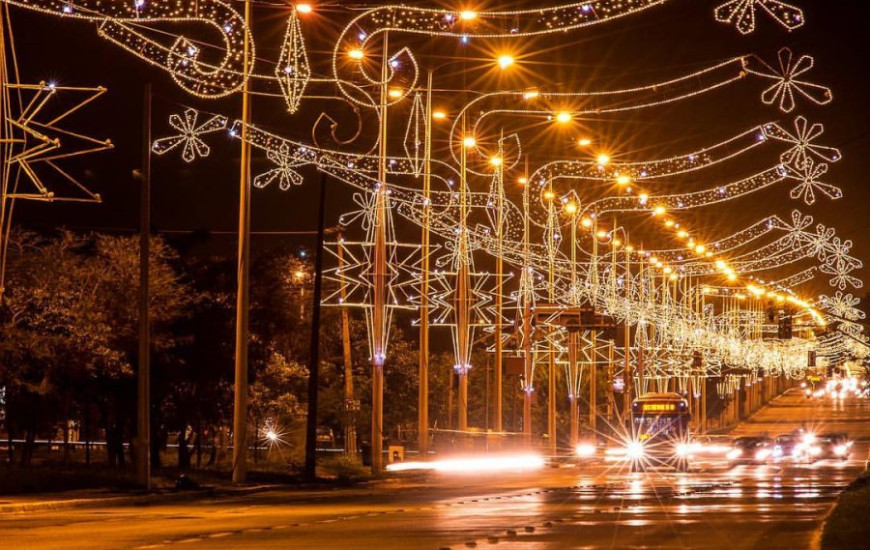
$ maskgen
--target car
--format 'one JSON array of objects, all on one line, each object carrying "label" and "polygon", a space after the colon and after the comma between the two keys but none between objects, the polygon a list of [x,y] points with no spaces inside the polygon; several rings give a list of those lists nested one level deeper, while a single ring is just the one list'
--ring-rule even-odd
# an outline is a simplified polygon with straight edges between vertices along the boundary
[{"label": "car", "polygon": [[743,464],[764,464],[772,454],[774,443],[770,437],[755,436],[753,437],[739,437],[732,442],[731,450],[726,455],[730,465]]},{"label": "car", "polygon": [[802,454],[801,440],[798,435],[792,433],[790,434],[784,434],[777,436],[774,440],[773,448],[771,453],[771,457],[774,461],[793,460],[800,458]]},{"label": "car", "polygon": [[815,441],[809,447],[809,453],[812,458],[816,460],[833,458],[834,459],[848,460],[851,453],[852,443],[847,434],[840,432],[834,433],[827,433],[816,436]]}]

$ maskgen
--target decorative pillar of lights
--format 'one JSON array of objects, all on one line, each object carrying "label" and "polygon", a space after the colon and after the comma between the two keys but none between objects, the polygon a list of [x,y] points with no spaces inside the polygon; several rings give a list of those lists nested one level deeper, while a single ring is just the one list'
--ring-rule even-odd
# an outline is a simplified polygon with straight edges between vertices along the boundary
[{"label": "decorative pillar of lights", "polygon": [[429,324],[429,302],[430,240],[431,184],[432,111],[433,73],[430,69],[427,76],[427,82],[425,116],[423,194],[421,249],[420,321],[419,334],[420,343],[419,350],[418,427],[418,446],[420,457],[424,460],[428,459],[429,442],[428,431],[429,427],[428,410]]},{"label": "decorative pillar of lights", "polygon": [[[645,371],[643,341],[646,339],[647,327],[644,321],[640,321],[635,328],[635,339],[637,343],[637,349],[636,353],[637,361],[637,386],[634,390],[638,398],[646,393]],[[638,303],[640,304],[643,300],[645,295],[648,296],[648,291],[645,276],[645,256],[641,253],[639,264],[639,270],[638,283],[640,286],[638,294]],[[629,353],[628,349],[625,353]]]},{"label": "decorative pillar of lights", "polygon": [[386,180],[387,172],[388,93],[389,33],[385,32],[383,36],[383,50],[381,66],[380,101],[380,124],[378,170],[378,183],[375,200],[373,281],[372,342],[372,422],[371,461],[373,474],[380,474],[383,470],[383,395],[384,367],[386,352],[386,281],[387,261],[386,238],[388,187]]},{"label": "decorative pillar of lights", "polygon": [[[589,424],[590,428],[593,432],[597,432],[597,333],[593,328],[589,334],[591,350],[588,356],[590,360],[588,377],[589,381]],[[593,237],[593,242],[591,263],[593,292],[597,294],[599,281],[598,276],[598,216],[596,211],[593,221],[592,233]]]},{"label": "decorative pillar of lights", "polygon": [[[574,330],[570,330],[567,335],[568,355],[568,364],[567,373],[569,388],[569,422],[570,446],[573,450],[579,442],[579,398],[580,384],[575,381],[577,364],[577,350],[579,334]],[[579,206],[571,201],[567,206],[570,222],[571,231],[570,233],[571,281],[570,306],[577,312],[580,308],[577,269],[577,229]]]},{"label": "decorative pillar of lights", "polygon": [[[349,309],[345,307],[340,307],[342,328],[341,328],[344,375],[344,411],[345,415],[344,422],[345,439],[344,446],[345,454],[353,460],[357,460],[357,441],[356,418],[357,404],[354,398],[353,363],[351,347]],[[345,304],[347,300],[347,286],[344,271],[344,247],[340,245],[344,240],[343,234],[340,230],[338,234],[339,245],[337,249],[338,269],[341,304]]]},{"label": "decorative pillar of lights", "polygon": [[495,402],[494,412],[495,416],[494,430],[500,433],[503,429],[503,382],[502,378],[503,372],[503,347],[502,343],[503,319],[504,265],[503,261],[504,227],[505,223],[504,216],[505,200],[504,177],[504,135],[502,130],[500,134],[498,157],[503,160],[496,167],[497,172],[496,255],[496,274],[497,280],[495,325],[494,330],[495,372],[494,382],[495,388],[494,396]]},{"label": "decorative pillar of lights", "polygon": [[524,222],[523,243],[523,269],[520,280],[520,296],[522,312],[522,327],[524,363],[524,376],[522,384],[523,398],[523,430],[526,446],[531,446],[532,436],[532,396],[534,389],[534,361],[532,341],[532,307],[534,296],[534,275],[532,268],[530,237],[530,188],[531,184],[528,180],[529,173],[528,158],[526,156],[523,180],[523,218]]},{"label": "decorative pillar of lights", "polygon": [[[548,445],[551,456],[555,456],[557,448],[556,369],[556,352],[553,335],[547,341],[548,371],[548,397],[547,422]],[[557,229],[558,222],[555,207],[555,197],[551,180],[548,186],[548,237],[546,245],[548,253],[548,302],[551,308],[555,305],[555,260],[560,244]],[[554,327],[550,327],[548,331],[553,331]]]},{"label": "decorative pillar of lights", "polygon": [[[245,78],[242,88],[242,120],[241,139],[238,264],[237,301],[235,337],[235,371],[234,404],[232,481],[237,484],[245,483],[247,475],[247,463],[248,441],[247,435],[248,413],[248,324],[250,225],[250,208],[251,188],[250,159],[251,145],[247,136],[251,115],[251,107],[249,93],[249,79]],[[244,42],[243,74],[247,75],[252,62],[249,41]],[[251,16],[251,0],[244,0],[245,24],[248,28]]]},{"label": "decorative pillar of lights", "polygon": [[632,280],[631,271],[631,247],[628,234],[623,235],[625,239],[624,256],[625,260],[623,292],[624,292],[626,308],[625,314],[626,318],[624,325],[624,369],[623,376],[624,386],[622,414],[624,421],[629,422],[630,419],[633,384],[633,375],[631,371],[631,363],[630,358],[631,344],[630,337],[631,333],[629,320],[630,312],[631,284]]},{"label": "decorative pillar of lights", "polygon": [[[459,208],[457,255],[458,268],[454,302],[456,310],[456,355],[457,363],[455,367],[459,378],[458,383],[458,430],[463,431],[467,430],[468,400],[468,372],[470,368],[470,354],[471,343],[469,338],[470,324],[470,314],[468,290],[469,280],[469,266],[470,256],[468,240],[467,218],[468,214],[467,199],[467,154],[470,146],[464,136],[461,146],[460,173]],[[462,124],[462,136],[466,135],[466,119],[463,113]]]},{"label": "decorative pillar of lights", "polygon": [[[614,351],[615,341],[611,339],[608,343],[607,398],[607,422],[612,424],[613,420],[615,404],[615,397],[613,385],[614,377]],[[610,299],[615,301],[617,293],[617,251],[620,243],[616,240],[617,230],[617,222],[614,217],[613,230],[611,240],[611,256],[610,277],[611,281],[610,290]]]}]

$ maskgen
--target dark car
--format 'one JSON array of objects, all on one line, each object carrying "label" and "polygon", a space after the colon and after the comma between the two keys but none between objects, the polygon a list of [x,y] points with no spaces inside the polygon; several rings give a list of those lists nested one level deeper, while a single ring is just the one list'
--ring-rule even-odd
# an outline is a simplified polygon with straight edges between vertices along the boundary
[{"label": "dark car", "polygon": [[816,436],[814,443],[810,445],[810,454],[812,459],[835,459],[848,460],[851,450],[852,443],[847,434],[840,432],[835,433],[827,433]]},{"label": "dark car", "polygon": [[800,458],[801,454],[800,438],[794,434],[785,434],[776,436],[771,454],[771,458],[776,461],[788,460],[792,460]]},{"label": "dark car", "polygon": [[774,443],[772,439],[768,437],[739,437],[733,441],[731,449],[727,455],[730,464],[764,464],[772,454]]}]

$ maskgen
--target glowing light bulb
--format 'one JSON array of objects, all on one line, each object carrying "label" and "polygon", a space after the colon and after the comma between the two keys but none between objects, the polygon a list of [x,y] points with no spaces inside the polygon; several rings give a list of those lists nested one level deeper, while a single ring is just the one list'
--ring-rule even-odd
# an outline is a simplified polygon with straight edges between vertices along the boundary
[{"label": "glowing light bulb", "polygon": [[297,4],[296,7],[297,12],[303,14],[309,14],[313,12],[313,6],[307,3],[303,3],[301,4]]},{"label": "glowing light bulb", "polygon": [[592,220],[588,218],[583,218],[581,221],[581,225],[586,228],[588,228],[592,226]]},{"label": "glowing light bulb", "polygon": [[737,278],[737,274],[732,272],[727,275],[728,280],[731,281],[735,281]]},{"label": "glowing light bulb", "polygon": [[677,234],[678,237],[682,239],[686,238],[688,237],[688,233],[684,230],[680,230]]},{"label": "glowing light bulb", "polygon": [[653,213],[656,215],[662,215],[666,213],[666,209],[662,206],[656,206]]},{"label": "glowing light bulb", "polygon": [[442,120],[446,119],[447,115],[445,111],[439,110],[437,110],[432,113],[432,118],[436,120]]},{"label": "glowing light bulb", "polygon": [[602,153],[598,155],[596,160],[598,164],[603,166],[608,165],[611,159],[609,155],[604,153]]},{"label": "glowing light bulb", "polygon": [[669,228],[673,227],[675,224],[676,223],[672,220],[666,220],[665,222],[665,226]]},{"label": "glowing light bulb", "polygon": [[618,247],[622,244],[620,240],[616,239],[615,238],[612,242],[612,246],[614,247]]},{"label": "glowing light bulb", "polygon": [[617,178],[617,183],[621,185],[626,185],[630,183],[631,183],[631,178],[628,176],[622,175]]},{"label": "glowing light bulb", "polygon": [[511,56],[506,54],[499,56],[498,61],[499,67],[503,70],[507,69],[515,63],[515,59]]},{"label": "glowing light bulb", "polygon": [[540,94],[541,93],[537,90],[531,89],[533,90],[528,90],[523,93],[523,98],[527,100],[538,98]]},{"label": "glowing light bulb", "polygon": [[517,180],[520,185],[526,185],[528,182],[528,178],[524,177],[521,177]]},{"label": "glowing light bulb", "polygon": [[546,191],[543,196],[544,196],[545,199],[550,200],[554,199],[555,198],[555,194],[551,191]]},{"label": "glowing light bulb", "polygon": [[576,203],[572,202],[567,202],[569,203],[566,203],[564,208],[566,213],[571,214],[573,214],[577,212],[577,207]]},{"label": "glowing light bulb", "polygon": [[475,11],[469,10],[465,10],[460,13],[460,17],[462,20],[469,21],[473,20],[477,18],[477,14]]},{"label": "glowing light bulb", "polygon": [[463,141],[463,145],[467,148],[472,148],[476,146],[476,139],[472,136],[466,136]]},{"label": "glowing light bulb", "polygon": [[599,230],[597,233],[598,238],[603,239],[607,237],[607,232],[603,230]]},{"label": "glowing light bulb", "polygon": [[496,156],[492,157],[491,157],[489,163],[493,166],[498,167],[502,165],[504,160],[500,157]]},{"label": "glowing light bulb", "polygon": [[645,204],[648,202],[649,196],[647,193],[641,193],[639,196],[639,200],[641,204]]},{"label": "glowing light bulb", "polygon": [[388,92],[388,96],[393,99],[397,99],[402,97],[404,92],[400,89],[396,88],[391,88]]},{"label": "glowing light bulb", "polygon": [[558,123],[563,124],[569,123],[573,120],[573,116],[570,112],[564,111],[560,111],[562,112],[557,113],[555,119]]},{"label": "glowing light bulb", "polygon": [[365,52],[361,49],[356,48],[358,49],[353,49],[348,52],[348,56],[352,59],[356,60],[360,60],[364,59],[365,55]]},{"label": "glowing light bulb", "polygon": [[581,147],[587,147],[591,145],[592,144],[592,140],[588,138],[580,138],[578,141],[578,145]]},{"label": "glowing light bulb", "polygon": [[706,251],[706,247],[702,244],[698,244],[695,248],[696,253],[701,254],[702,254]]}]

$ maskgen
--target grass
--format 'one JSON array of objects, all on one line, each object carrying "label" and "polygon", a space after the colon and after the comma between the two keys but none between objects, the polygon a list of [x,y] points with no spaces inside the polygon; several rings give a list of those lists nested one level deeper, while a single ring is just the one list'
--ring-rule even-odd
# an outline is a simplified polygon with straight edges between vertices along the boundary
[{"label": "grass", "polygon": [[870,524],[867,520],[867,512],[870,508],[870,474],[865,474],[850,485],[840,497],[834,509],[825,524],[822,536],[821,546],[823,550],[857,550],[863,548],[870,548]]}]

